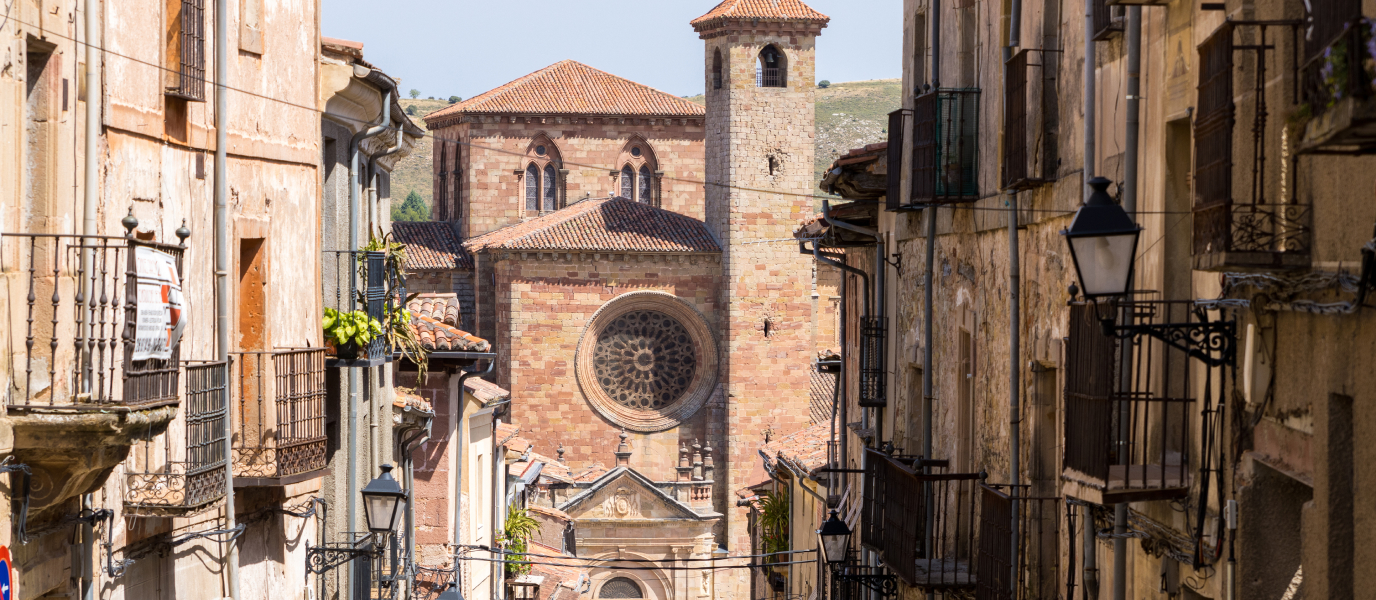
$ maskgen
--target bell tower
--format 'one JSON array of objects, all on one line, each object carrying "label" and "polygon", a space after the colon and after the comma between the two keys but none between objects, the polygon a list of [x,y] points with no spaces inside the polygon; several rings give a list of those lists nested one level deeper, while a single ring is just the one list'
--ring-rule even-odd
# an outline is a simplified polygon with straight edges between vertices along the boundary
[{"label": "bell tower", "polygon": [[[782,436],[809,425],[809,381],[813,350],[810,344],[812,257],[800,255],[797,243],[770,241],[790,238],[800,219],[813,214],[815,119],[815,40],[830,19],[797,0],[726,0],[691,23],[705,43],[706,91],[706,176],[705,221],[722,248],[724,318],[720,322],[724,400],[721,427],[709,441],[726,451],[725,468],[716,468],[717,490],[736,490],[756,482],[746,480],[760,459],[757,450],[764,443],[763,431],[771,429]],[[731,552],[748,549],[745,512],[728,501],[726,541]]]}]

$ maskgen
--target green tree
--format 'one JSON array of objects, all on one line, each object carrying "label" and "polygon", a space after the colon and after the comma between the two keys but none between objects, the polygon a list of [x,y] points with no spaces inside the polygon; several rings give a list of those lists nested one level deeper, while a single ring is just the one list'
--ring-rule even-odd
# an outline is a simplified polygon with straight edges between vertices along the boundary
[{"label": "green tree", "polygon": [[409,92],[409,96],[413,99],[417,99],[420,95],[420,91],[416,89],[411,89]]},{"label": "green tree", "polygon": [[462,100],[460,96],[450,96],[448,100],[450,104],[458,103]]},{"label": "green tree", "polygon": [[819,88],[828,88],[831,84],[832,83],[827,80],[822,80],[817,83]]},{"label": "green tree", "polygon": [[391,217],[393,222],[407,222],[428,221],[432,218],[430,208],[416,191],[412,190],[400,205],[393,205],[391,209]]},{"label": "green tree", "polygon": [[418,113],[415,105],[411,105],[406,108],[405,112],[409,115],[414,116]]}]

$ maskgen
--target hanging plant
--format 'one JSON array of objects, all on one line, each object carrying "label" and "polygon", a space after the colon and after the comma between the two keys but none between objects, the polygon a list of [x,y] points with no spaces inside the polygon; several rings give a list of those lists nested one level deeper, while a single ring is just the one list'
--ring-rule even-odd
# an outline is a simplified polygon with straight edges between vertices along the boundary
[{"label": "hanging plant", "polygon": [[[769,554],[788,551],[790,547],[790,505],[788,492],[767,492],[761,496],[759,524],[761,528],[762,553]],[[770,556],[765,558],[765,564],[788,561],[785,556]]]},{"label": "hanging plant", "polygon": [[[540,523],[532,518],[525,509],[512,505],[508,509],[501,538],[499,542],[508,553],[505,559],[509,561],[528,561],[527,554],[529,546],[529,541],[540,529]],[[533,565],[506,563],[505,568],[508,577],[514,577],[528,573]]]},{"label": "hanging plant", "polygon": [[[407,254],[406,245],[395,241],[391,233],[383,233],[380,228],[361,249],[363,253],[358,254],[360,278],[366,280],[367,274],[366,252],[382,252],[384,256],[385,287],[395,294],[389,294],[382,324],[388,352],[400,354],[417,365],[419,382],[425,383],[428,369],[428,356],[411,321],[411,313],[406,307],[418,294],[414,293],[403,297],[407,274],[404,267]],[[360,304],[366,304],[366,298],[358,291]]]},{"label": "hanging plant", "polygon": [[341,312],[327,307],[324,312],[322,326],[327,347],[338,357],[346,359],[356,359],[361,349],[365,348],[377,336],[382,334],[381,324],[375,319],[370,318],[364,311]]}]

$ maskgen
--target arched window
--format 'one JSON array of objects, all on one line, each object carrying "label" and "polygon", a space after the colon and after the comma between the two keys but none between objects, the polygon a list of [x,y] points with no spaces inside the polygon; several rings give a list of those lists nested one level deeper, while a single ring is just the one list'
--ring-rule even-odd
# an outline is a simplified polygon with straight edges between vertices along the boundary
[{"label": "arched window", "polygon": [[546,165],[544,169],[543,190],[543,211],[554,211],[556,202],[556,172],[553,165]]},{"label": "arched window", "polygon": [[642,165],[639,171],[639,187],[637,201],[649,204],[653,202],[652,179],[651,172],[647,166]]},{"label": "arched window", "polygon": [[630,199],[634,199],[634,171],[628,163],[622,168],[620,178],[621,196]]},{"label": "arched window", "polygon": [[772,45],[763,47],[759,55],[759,63],[757,73],[757,87],[785,87],[787,68],[785,55]]},{"label": "arched window", "polygon": [[712,89],[721,89],[723,84],[723,68],[721,52],[718,49],[714,51],[714,55],[712,73]]},{"label": "arched window", "polygon": [[539,185],[540,171],[533,162],[528,167],[525,174],[525,189],[526,211],[533,213],[539,211]]},{"label": "arched window", "polygon": [[610,599],[639,599],[644,597],[639,585],[629,578],[623,577],[617,577],[609,581],[603,585],[599,593],[599,598]]},{"label": "arched window", "polygon": [[436,144],[439,150],[438,159],[439,171],[434,192],[434,219],[441,221],[448,220],[448,177],[449,173],[447,169],[448,165],[446,154],[448,144],[436,139]]}]

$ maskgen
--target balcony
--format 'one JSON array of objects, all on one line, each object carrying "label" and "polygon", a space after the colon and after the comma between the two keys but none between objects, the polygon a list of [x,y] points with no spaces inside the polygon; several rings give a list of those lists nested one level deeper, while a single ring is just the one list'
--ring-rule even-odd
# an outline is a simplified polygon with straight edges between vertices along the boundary
[{"label": "balcony", "polygon": [[887,405],[886,382],[886,338],[888,326],[886,317],[861,317],[860,377],[858,402],[860,407],[883,407]]},{"label": "balcony", "polygon": [[[1200,46],[1199,108],[1195,121],[1195,185],[1193,237],[1194,269],[1209,271],[1271,271],[1303,268],[1309,266],[1311,206],[1300,202],[1291,184],[1289,198],[1273,197],[1265,184],[1268,110],[1264,85],[1268,50],[1274,48],[1263,25],[1259,30],[1261,44],[1235,48],[1234,31],[1248,24],[1224,24]],[[1251,121],[1249,129],[1252,134],[1250,192],[1246,197],[1234,192],[1234,140],[1237,111],[1234,103],[1235,51],[1244,50],[1256,52],[1255,68],[1240,71],[1251,80]]]},{"label": "balcony", "polygon": [[[861,544],[878,554],[888,568],[908,585],[931,591],[954,592],[975,587],[973,555],[975,549],[978,501],[977,489],[986,477],[984,473],[920,473],[923,466],[944,466],[946,461],[904,461],[869,448],[864,486],[864,501],[861,529]],[[929,541],[927,530],[929,522],[934,529]]]},{"label": "balcony", "polygon": [[225,474],[229,362],[184,362],[182,366],[184,390],[183,419],[179,419],[161,435],[136,445],[125,462],[124,499],[124,515],[140,517],[175,517],[186,516],[215,506],[225,495]]},{"label": "balcony", "polygon": [[1015,190],[1030,189],[1049,182],[1054,176],[1054,169],[1049,177],[1043,174],[1045,131],[1041,110],[1043,103],[1033,94],[1041,90],[1029,84],[1029,74],[1032,68],[1042,68],[1037,64],[1028,61],[1033,50],[1022,50],[1009,59],[1006,69],[1008,76],[1003,152],[1002,189]]},{"label": "balcony", "polygon": [[980,89],[939,89],[919,96],[914,100],[913,121],[911,194],[907,201],[896,203],[894,210],[915,210],[931,205],[948,205],[971,202],[978,199],[979,189],[978,150]]},{"label": "balcony", "polygon": [[232,353],[234,414],[235,430],[233,440],[235,487],[259,487],[285,485],[326,475],[325,384],[326,355],[323,348],[303,348],[276,352],[248,352]]},{"label": "balcony", "polygon": [[[1027,497],[1028,486],[979,485],[980,519],[975,600],[1057,600],[1062,597],[1059,587],[1062,576],[1058,541],[1062,500],[1058,497]],[[1018,548],[1016,572],[1013,568],[1013,515],[1016,506],[1017,514]],[[1018,492],[1015,498],[1011,493],[1015,488]]]},{"label": "balcony", "polygon": [[1093,40],[1098,41],[1105,41],[1122,34],[1124,30],[1125,20],[1124,8],[1117,4],[1111,6],[1104,0],[1093,0]]},{"label": "balcony", "polygon": [[1311,32],[1306,36],[1305,59],[1301,74],[1304,108],[1310,114],[1298,146],[1301,153],[1362,155],[1376,152],[1376,59],[1372,52],[1373,26],[1376,22],[1362,17],[1360,1],[1344,0],[1314,4]]},{"label": "balcony", "polygon": [[[325,251],[323,259],[325,288],[323,294],[325,307],[344,313],[361,311],[383,328],[389,321],[389,315],[398,307],[405,296],[404,274],[394,261],[388,260],[387,253],[379,251]],[[332,368],[350,368],[379,366],[393,360],[393,353],[384,336],[379,334],[363,347],[340,347],[327,339],[325,349],[328,356],[326,366]]]},{"label": "balcony", "polygon": [[[58,234],[0,233],[0,273],[7,291],[7,335],[6,409],[14,434],[15,459],[32,467],[35,484],[30,506],[33,524],[42,521],[48,508],[60,514],[62,503],[100,487],[136,442],[161,434],[175,417],[180,397],[180,305],[182,257],[185,247],[112,236],[77,236]],[[128,216],[125,224],[131,232],[138,221]],[[182,228],[183,240],[191,233]]]},{"label": "balcony", "polygon": [[[1207,338],[1197,326],[1204,324],[1208,314],[1190,303],[1135,299],[1115,307],[1096,307],[1091,304],[1072,304],[1070,314],[1065,391],[1063,494],[1097,504],[1169,499],[1186,496],[1192,482],[1193,417],[1199,410],[1190,394],[1197,388],[1191,385],[1190,352],[1152,336],[1122,339],[1105,333],[1101,315],[1116,322],[1140,325],[1179,325],[1192,337]],[[1204,411],[1212,410],[1207,402]]]}]

